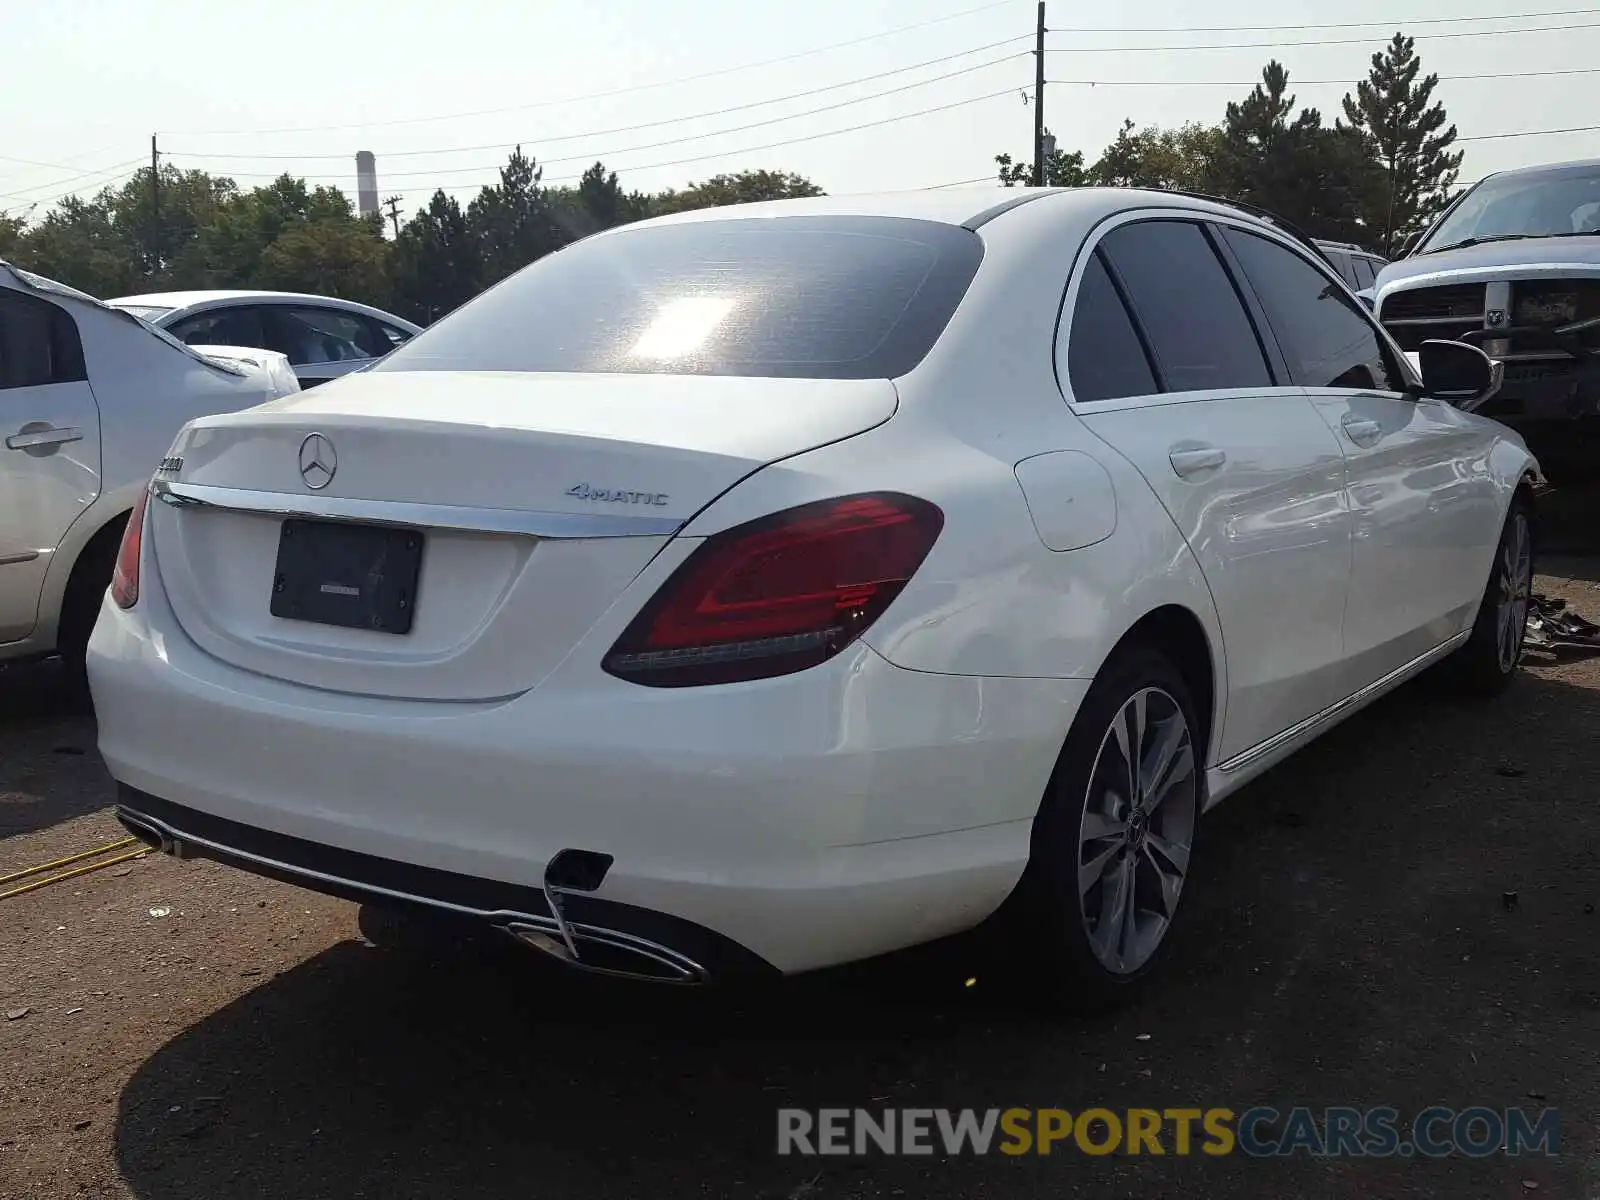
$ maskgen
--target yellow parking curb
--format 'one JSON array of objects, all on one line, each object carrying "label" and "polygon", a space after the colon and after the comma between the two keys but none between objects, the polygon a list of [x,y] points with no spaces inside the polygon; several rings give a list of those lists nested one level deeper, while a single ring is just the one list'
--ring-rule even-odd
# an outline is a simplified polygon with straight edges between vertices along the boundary
[{"label": "yellow parking curb", "polygon": [[0,877],[0,884],[35,875],[132,845],[138,845],[137,849],[95,862],[89,863],[32,880],[19,886],[0,892],[0,900],[24,894],[64,880],[83,875],[113,865],[142,857],[152,852],[150,847],[140,844],[136,838],[128,838],[93,850],[70,856],[52,862]]}]

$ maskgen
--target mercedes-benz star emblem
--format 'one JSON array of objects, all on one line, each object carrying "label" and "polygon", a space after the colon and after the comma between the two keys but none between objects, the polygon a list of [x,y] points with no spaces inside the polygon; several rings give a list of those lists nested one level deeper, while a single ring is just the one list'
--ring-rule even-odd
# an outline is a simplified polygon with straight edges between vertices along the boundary
[{"label": "mercedes-benz star emblem", "polygon": [[331,441],[324,434],[314,432],[306,436],[300,445],[298,461],[300,474],[307,487],[313,490],[325,488],[332,480],[337,470],[337,454]]}]

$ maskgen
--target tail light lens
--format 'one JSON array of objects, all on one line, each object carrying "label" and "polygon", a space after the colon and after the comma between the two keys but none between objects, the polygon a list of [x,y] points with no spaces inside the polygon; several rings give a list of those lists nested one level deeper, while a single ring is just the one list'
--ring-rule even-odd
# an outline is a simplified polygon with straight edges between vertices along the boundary
[{"label": "tail light lens", "polygon": [[129,516],[124,530],[115,565],[110,590],[113,600],[120,609],[130,609],[136,604],[139,594],[142,535],[150,492],[148,486],[139,496]]},{"label": "tail light lens", "polygon": [[800,506],[709,537],[674,573],[607,654],[602,667],[614,676],[649,686],[691,686],[767,678],[816,666],[843,650],[878,619],[920,566],[943,528],[943,514],[935,505],[907,495],[874,492]]}]

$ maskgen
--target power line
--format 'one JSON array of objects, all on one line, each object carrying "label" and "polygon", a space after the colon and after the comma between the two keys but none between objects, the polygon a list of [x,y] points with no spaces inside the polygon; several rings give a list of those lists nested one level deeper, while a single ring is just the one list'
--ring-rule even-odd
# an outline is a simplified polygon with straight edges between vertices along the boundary
[{"label": "power line", "polygon": [[[679,124],[739,112],[831,92],[938,64],[1025,40],[1026,34],[942,57],[822,87],[703,112],[627,126],[546,137],[504,140],[487,144],[384,153],[385,159],[502,149],[516,140],[547,145]],[[770,120],[653,144],[659,146],[748,129],[864,103],[992,67],[1024,56],[1020,51],[898,87]],[[349,154],[243,154],[201,153],[180,150],[169,152],[180,157],[210,160],[263,161],[349,160]]]},{"label": "power line", "polygon": [[[855,100],[843,101],[802,112],[708,132],[644,144],[613,148],[600,152],[564,157],[537,159],[543,165],[550,165],[600,161],[631,153],[693,143],[833,111],[869,100],[878,99],[985,67],[1008,61],[1020,56],[1014,55],[933,79],[888,90]],[[456,176],[498,169],[500,163],[467,167],[447,168],[384,174],[386,180]],[[239,177],[277,177],[260,173],[242,173]],[[906,119],[899,116],[890,120]]]},{"label": "power line", "polygon": [[1522,20],[1594,15],[1600,12],[1596,7],[1582,9],[1511,13],[1455,17],[1434,17],[1321,24],[1275,24],[1210,27],[1083,27],[1057,28],[1054,32],[1095,33],[1215,33],[1282,31],[1301,31],[1443,24],[1478,23],[1502,20]]},{"label": "power line", "polygon": [[84,188],[71,188],[57,196],[47,199],[27,196],[27,192],[46,191],[77,180],[110,174],[120,171],[130,174],[126,168],[142,164],[145,160],[141,157],[97,170],[84,172],[46,184],[24,189],[18,193],[0,194],[9,199],[19,199],[21,203],[11,206],[12,209],[44,203],[51,203]]},{"label": "power line", "polygon": [[[1051,46],[1058,53],[1168,53],[1196,51],[1248,49],[1276,49],[1313,46],[1371,45],[1371,38],[1319,39],[1304,41],[1281,41],[1237,43],[1189,44],[1150,46]],[[1493,30],[1474,30],[1408,35],[1419,41],[1499,37],[1522,34],[1551,33],[1600,28],[1600,21],[1528,28]],[[1292,28],[1303,29],[1316,27],[1298,26]]]},{"label": "power line", "polygon": [[377,128],[455,120],[566,105],[702,81],[807,58],[990,11],[1010,4],[1014,0],[992,0],[983,5],[807,50],[767,59],[676,78],[650,82],[581,95],[467,112],[369,122],[354,122],[326,125],[258,129],[161,131],[165,133],[193,136],[244,136]]},{"label": "power line", "polygon": [[[79,186],[56,195],[44,198],[39,198],[11,206],[6,212],[15,212],[19,210],[30,210],[34,208],[51,206],[86,189]],[[102,180],[93,185],[97,189],[109,188],[124,182],[137,174],[138,170],[127,170],[112,178]],[[143,164],[143,158],[134,161]]]},{"label": "power line", "polygon": [[[1252,87],[1262,82],[1259,76],[1255,79],[1239,81],[1209,80],[1120,80],[1068,79],[1047,81],[1049,86],[1128,87]],[[1600,74],[1600,67],[1440,75],[1440,83],[1465,81],[1547,77]],[[1308,86],[1354,86],[1366,79],[1349,79],[1339,80],[1321,79],[1305,80],[1291,78],[1291,85],[1297,88]]]},{"label": "power line", "polygon": [[[1016,88],[1002,90],[883,119],[764,144],[671,161],[625,166],[622,170],[639,172],[688,165],[715,159],[752,154],[896,123],[980,103],[1000,97],[1014,97]],[[541,186],[556,186],[578,182],[582,174],[542,179]],[[449,192],[479,189],[481,182],[428,189]]]},{"label": "power line", "polygon": [[1456,137],[1457,142],[1472,142],[1568,134],[1600,132],[1600,125],[1571,127],[1486,134]]}]

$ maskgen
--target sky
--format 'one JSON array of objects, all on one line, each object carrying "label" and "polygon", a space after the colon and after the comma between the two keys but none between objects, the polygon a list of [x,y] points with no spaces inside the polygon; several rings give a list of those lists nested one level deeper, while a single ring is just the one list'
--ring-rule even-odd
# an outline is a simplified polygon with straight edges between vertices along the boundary
[{"label": "sky", "polygon": [[[749,167],[799,172],[832,194],[930,187],[994,178],[994,154],[1031,155],[1034,0],[808,0],[804,3],[489,0],[280,0],[188,10],[137,0],[0,1],[0,211],[42,214],[59,196],[118,182],[149,161],[152,133],[165,161],[230,176],[249,188],[287,171],[355,193],[355,152],[375,152],[381,196],[399,195],[402,219],[441,186],[466,204],[518,144],[544,166],[546,183],[570,182],[598,158],[630,189],[654,191]],[[1151,0],[1120,6],[1049,0],[1045,117],[1060,146],[1094,159],[1127,117],[1140,126],[1218,120],[1274,56],[1289,68],[1292,93],[1331,123],[1341,98],[1396,29],[1412,35],[1466,150],[1462,181],[1506,167],[1600,155],[1600,8],[1567,8],[1576,0],[1533,0],[1519,16],[1509,0],[1348,0],[1337,6],[1303,0]]]}]

